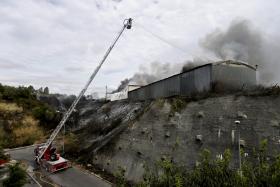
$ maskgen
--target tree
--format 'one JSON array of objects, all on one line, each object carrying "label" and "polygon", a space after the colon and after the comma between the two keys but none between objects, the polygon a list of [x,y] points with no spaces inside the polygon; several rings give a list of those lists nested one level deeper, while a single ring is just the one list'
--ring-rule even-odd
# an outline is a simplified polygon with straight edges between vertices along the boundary
[{"label": "tree", "polygon": [[34,87],[31,85],[29,87],[28,85],[28,90],[32,93],[36,92],[35,91]]},{"label": "tree", "polygon": [[7,160],[8,158],[7,154],[6,156],[3,149],[1,145],[0,148],[0,160]]},{"label": "tree", "polygon": [[47,87],[45,87],[43,93],[45,94],[49,94],[49,88]]},{"label": "tree", "polygon": [[3,181],[3,186],[6,187],[20,187],[24,186],[24,185],[27,181],[27,176],[26,171],[21,168],[18,163],[13,166],[10,166],[9,169],[9,177]]},{"label": "tree", "polygon": [[59,119],[56,118],[58,117],[53,109],[47,105],[40,105],[42,106],[38,106],[32,109],[32,113],[35,118],[39,120],[41,125],[49,128],[53,128],[53,126]]},{"label": "tree", "polygon": [[38,93],[41,93],[39,94],[43,93],[43,88],[41,86],[38,90]]},{"label": "tree", "polygon": [[4,90],[4,87],[0,82],[0,92],[1,94]]}]

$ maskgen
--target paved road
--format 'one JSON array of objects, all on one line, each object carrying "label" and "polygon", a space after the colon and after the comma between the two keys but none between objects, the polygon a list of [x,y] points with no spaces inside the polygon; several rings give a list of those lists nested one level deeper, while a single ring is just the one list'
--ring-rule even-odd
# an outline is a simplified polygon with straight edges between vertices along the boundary
[{"label": "paved road", "polygon": [[[109,187],[112,185],[107,182],[93,175],[86,173],[79,169],[75,167],[73,167],[53,174],[49,174],[49,178],[54,182],[64,187]],[[26,162],[31,166],[35,168],[35,164],[33,160],[34,156],[33,149],[34,151],[34,147],[27,147],[27,148],[11,150],[8,151],[13,159],[17,160],[21,160]]]}]

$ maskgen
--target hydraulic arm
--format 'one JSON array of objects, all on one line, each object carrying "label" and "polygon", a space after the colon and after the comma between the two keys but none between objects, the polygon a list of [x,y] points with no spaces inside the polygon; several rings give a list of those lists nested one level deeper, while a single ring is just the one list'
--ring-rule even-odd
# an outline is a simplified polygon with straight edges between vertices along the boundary
[{"label": "hydraulic arm", "polygon": [[121,30],[118,34],[114,41],[107,51],[99,64],[94,71],[85,85],[81,91],[76,99],[75,99],[70,107],[66,113],[64,114],[62,119],[59,124],[55,129],[48,140],[47,141],[44,145],[44,148],[37,157],[37,161],[39,161],[42,157],[46,151],[60,131],[65,124],[67,120],[70,116],[74,110],[79,101],[86,91],[98,72],[108,56],[113,48],[125,29],[131,29],[132,23],[132,19],[130,18],[125,20],[124,19],[124,24]]}]

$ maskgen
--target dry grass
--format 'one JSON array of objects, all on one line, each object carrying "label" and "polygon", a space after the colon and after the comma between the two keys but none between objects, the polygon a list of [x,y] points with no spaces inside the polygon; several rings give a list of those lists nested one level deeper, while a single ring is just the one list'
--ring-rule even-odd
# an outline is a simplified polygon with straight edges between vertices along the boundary
[{"label": "dry grass", "polygon": [[161,98],[157,99],[155,101],[156,106],[159,106],[157,107],[162,108],[163,107],[165,103],[165,99]]},{"label": "dry grass", "polygon": [[23,108],[18,106],[17,104],[13,103],[7,103],[1,102],[0,105],[0,112],[22,112],[23,110]]},{"label": "dry grass", "polygon": [[38,126],[39,122],[40,121],[36,120],[31,116],[24,116],[24,118],[22,120],[22,125],[25,126]]},{"label": "dry grass", "polygon": [[41,128],[40,128],[38,124],[39,122],[36,120],[31,116],[26,116],[22,119],[21,124],[21,126],[13,130],[14,139],[14,143],[17,145],[27,145],[32,144],[36,141],[40,140],[43,136],[43,132]]},{"label": "dry grass", "polygon": [[39,121],[35,119],[35,118],[23,111],[23,108],[19,106],[15,103],[12,103],[0,102],[0,112],[1,116],[0,117],[2,120],[2,125],[0,129],[0,143],[5,147],[16,147],[20,146],[29,145],[37,142],[43,140],[44,136],[43,130],[39,125]]}]

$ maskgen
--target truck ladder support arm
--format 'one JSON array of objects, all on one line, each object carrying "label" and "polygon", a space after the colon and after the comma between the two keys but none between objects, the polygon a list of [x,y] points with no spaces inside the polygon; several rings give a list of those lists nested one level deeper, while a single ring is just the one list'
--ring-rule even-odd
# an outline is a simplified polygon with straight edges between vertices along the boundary
[{"label": "truck ladder support arm", "polygon": [[118,34],[113,43],[106,52],[103,58],[92,74],[84,87],[78,96],[71,105],[67,112],[64,115],[62,119],[59,124],[52,133],[50,137],[44,145],[44,148],[38,156],[37,159],[38,162],[42,157],[46,151],[60,131],[63,126],[74,110],[79,101],[86,91],[98,72],[108,56],[113,48],[125,29],[129,29],[131,28],[132,20],[131,18],[124,20],[124,24],[121,30]]}]

